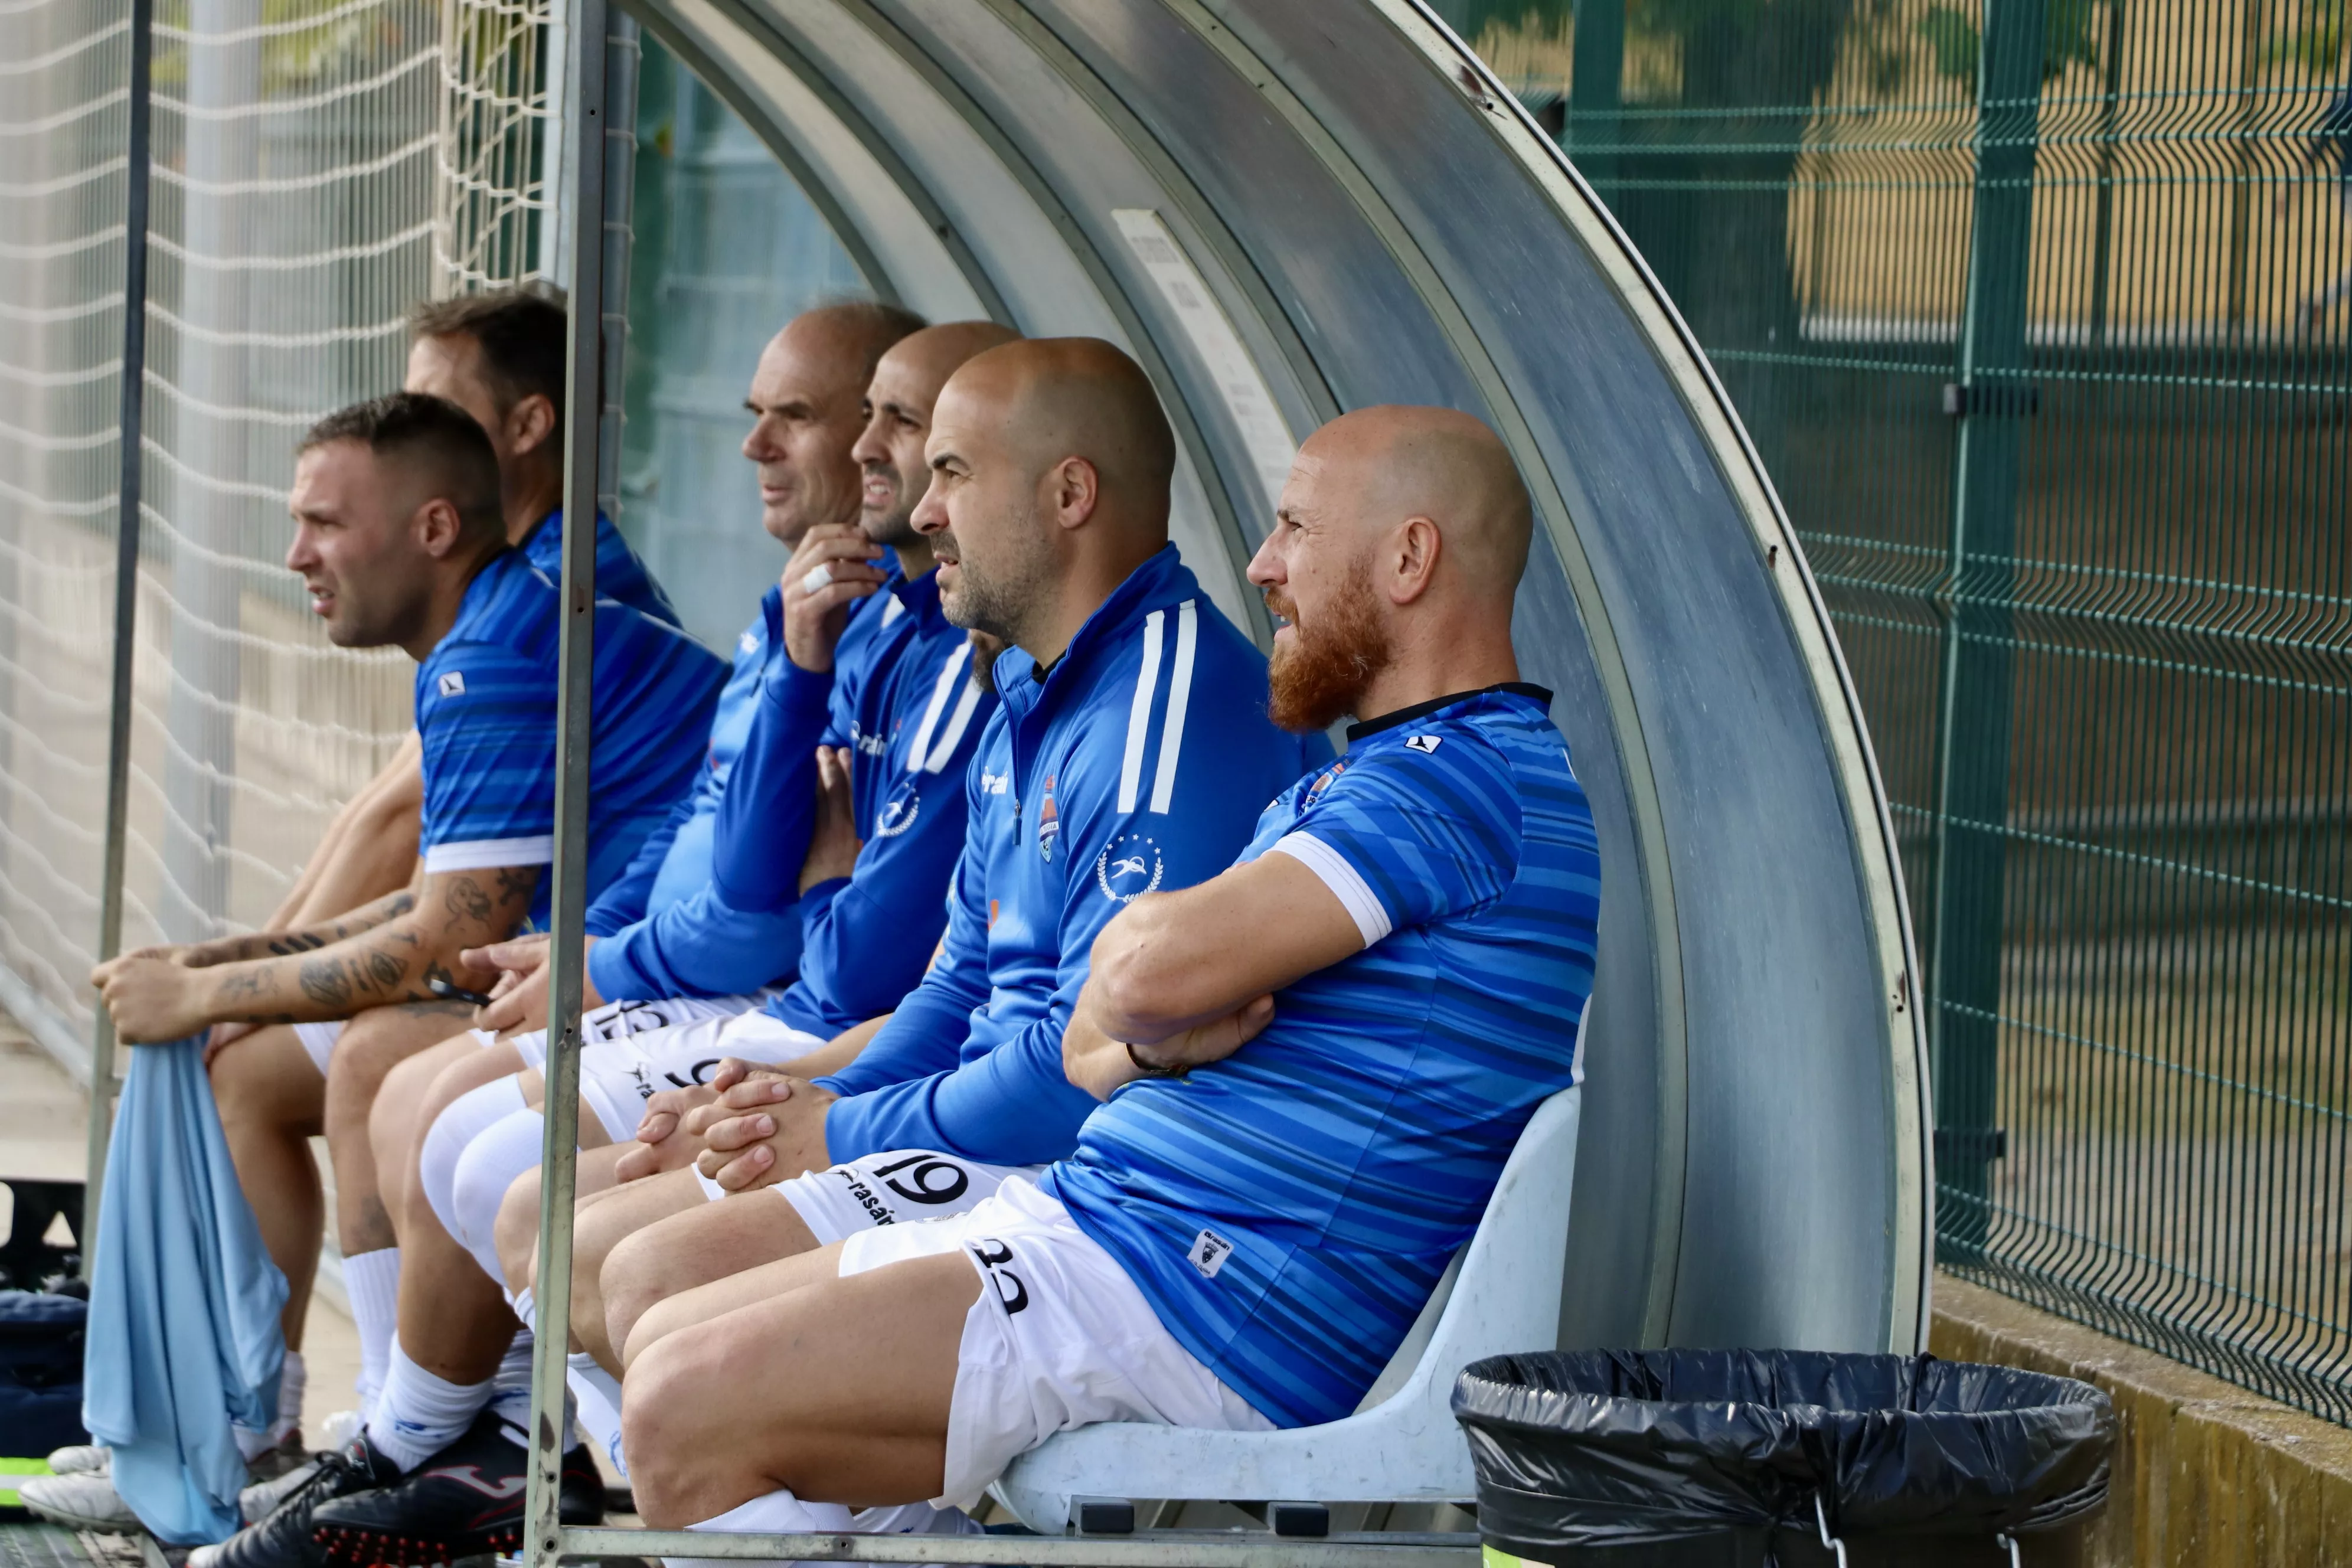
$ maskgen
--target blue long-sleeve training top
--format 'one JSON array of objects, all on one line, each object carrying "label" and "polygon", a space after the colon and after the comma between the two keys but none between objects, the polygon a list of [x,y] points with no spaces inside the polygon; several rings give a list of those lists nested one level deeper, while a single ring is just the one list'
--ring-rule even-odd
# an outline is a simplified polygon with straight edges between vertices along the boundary
[{"label": "blue long-sleeve training top", "polygon": [[797,962],[801,925],[796,909],[745,910],[730,908],[711,886],[719,812],[751,730],[762,682],[772,664],[784,661],[780,633],[780,590],[771,588],[759,616],[741,635],[710,726],[704,762],[690,788],[623,873],[587,910],[586,932],[600,939],[589,952],[588,973],[599,994],[608,1001],[651,1000],[677,995],[728,995],[751,992],[791,976]]},{"label": "blue long-sleeve training top", "polygon": [[967,634],[944,617],[935,572],[913,579],[895,578],[853,660],[837,658],[834,676],[812,674],[786,660],[771,683],[795,689],[781,695],[772,714],[778,729],[794,713],[804,728],[817,711],[816,689],[830,684],[825,729],[800,752],[820,743],[851,747],[854,814],[861,844],[851,876],[815,884],[802,896],[803,945],[799,979],[766,1010],[794,1027],[825,1037],[893,1009],[920,978],[948,919],[946,890],[966,837],[964,776],[997,701],[973,669]]},{"label": "blue long-sleeve training top", "polygon": [[828,1154],[836,1162],[894,1148],[932,1148],[993,1163],[1037,1163],[1067,1155],[1096,1101],[1064,1077],[1061,1038],[1102,925],[1140,893],[1191,886],[1228,868],[1245,845],[1266,802],[1332,755],[1322,734],[1288,735],[1267,721],[1265,656],[1216,610],[1170,545],[1138,568],[1090,616],[1050,671],[1014,648],[994,666],[1003,705],[967,777],[972,823],[956,874],[957,900],[939,961],[855,1061],[822,1083],[842,1096],[827,1111]]}]

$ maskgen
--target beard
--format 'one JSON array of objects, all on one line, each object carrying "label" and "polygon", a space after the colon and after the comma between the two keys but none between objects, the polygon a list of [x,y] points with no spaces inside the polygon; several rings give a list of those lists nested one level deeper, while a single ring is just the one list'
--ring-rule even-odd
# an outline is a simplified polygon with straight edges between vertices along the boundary
[{"label": "beard", "polygon": [[884,468],[892,480],[897,500],[889,512],[877,515],[868,510],[861,514],[861,529],[867,542],[878,547],[898,548],[915,544],[921,538],[911,523],[912,511],[921,500],[920,493],[909,498],[904,478],[894,468]]},{"label": "beard", "polygon": [[1311,625],[1297,621],[1294,602],[1276,589],[1265,595],[1268,609],[1292,622],[1293,643],[1276,647],[1269,665],[1268,718],[1280,728],[1300,733],[1327,729],[1340,719],[1356,713],[1368,684],[1389,665],[1391,651],[1386,630],[1376,616],[1371,606],[1372,589],[1368,570],[1359,563],[1341,582],[1328,609]]},{"label": "beard", "polygon": [[942,591],[941,608],[949,621],[959,627],[985,633],[1010,646],[1020,644],[1027,621],[1047,599],[1057,570],[1052,551],[1043,536],[1043,524],[1033,513],[1026,526],[1003,531],[1010,557],[980,569],[961,551],[950,530],[941,530],[937,537],[956,567],[957,582],[953,589]]}]

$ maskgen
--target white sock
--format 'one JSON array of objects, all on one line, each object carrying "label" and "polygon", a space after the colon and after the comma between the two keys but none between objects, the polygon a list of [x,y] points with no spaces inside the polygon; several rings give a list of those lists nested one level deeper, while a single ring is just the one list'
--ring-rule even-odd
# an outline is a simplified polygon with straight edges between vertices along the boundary
[{"label": "white sock", "polygon": [[[690,1531],[740,1533],[840,1533],[853,1530],[853,1511],[839,1504],[804,1502],[786,1489],[762,1495],[709,1520],[687,1526]],[[669,1568],[732,1568],[731,1560],[672,1557],[663,1559]]]},{"label": "white sock", "polygon": [[359,1409],[363,1415],[371,1413],[384,1384],[396,1326],[400,1251],[396,1247],[347,1256],[342,1263],[345,1287],[360,1343],[361,1367],[357,1386]]},{"label": "white sock", "polygon": [[494,1393],[489,1405],[501,1420],[528,1434],[532,1366],[535,1352],[535,1333],[529,1327],[516,1333],[492,1380]]},{"label": "white sock", "polygon": [[243,1460],[248,1465],[278,1446],[299,1428],[302,1400],[306,1384],[306,1372],[300,1353],[289,1351],[283,1356],[276,1417],[267,1428],[257,1428],[239,1422],[232,1422],[232,1434]]},{"label": "white sock", "polygon": [[463,1435],[491,1397],[491,1382],[457,1384],[422,1369],[395,1342],[392,1347],[388,1370],[377,1407],[367,1425],[367,1436],[375,1447],[404,1471],[414,1468]]},{"label": "white sock", "polygon": [[303,1404],[307,1389],[307,1366],[301,1352],[289,1351],[284,1355],[280,1379],[278,1417],[271,1429],[274,1443],[280,1442],[299,1428]]},{"label": "white sock", "polygon": [[623,1455],[621,1410],[623,1392],[621,1381],[606,1371],[587,1352],[572,1352],[567,1356],[567,1382],[572,1394],[579,1424],[593,1446],[601,1448],[625,1481],[628,1479],[628,1468]]}]

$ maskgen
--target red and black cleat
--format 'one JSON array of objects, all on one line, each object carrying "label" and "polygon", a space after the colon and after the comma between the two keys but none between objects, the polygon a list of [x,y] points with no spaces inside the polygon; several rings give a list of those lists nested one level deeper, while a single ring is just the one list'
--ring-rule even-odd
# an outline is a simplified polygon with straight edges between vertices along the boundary
[{"label": "red and black cleat", "polygon": [[[338,1497],[311,1516],[320,1561],[339,1568],[421,1568],[516,1549],[521,1540],[528,1463],[520,1431],[486,1411],[464,1436],[404,1477],[373,1489]],[[589,1526],[603,1521],[604,1488],[586,1447],[577,1445],[564,1456],[559,1502],[562,1523]]]},{"label": "red and black cleat", "polygon": [[312,1473],[267,1517],[228,1539],[215,1560],[216,1568],[319,1568],[323,1560],[314,1538],[313,1514],[317,1509],[340,1498],[363,1494],[398,1478],[398,1469],[361,1435],[344,1449],[320,1454]]}]

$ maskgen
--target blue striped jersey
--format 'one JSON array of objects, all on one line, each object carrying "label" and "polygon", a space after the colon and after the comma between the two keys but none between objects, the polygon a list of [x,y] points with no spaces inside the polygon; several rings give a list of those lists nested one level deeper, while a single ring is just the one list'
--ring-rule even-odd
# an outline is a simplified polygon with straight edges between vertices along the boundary
[{"label": "blue striped jersey", "polygon": [[[507,549],[487,562],[469,583],[452,626],[418,668],[415,688],[416,723],[423,744],[424,800],[420,844],[427,874],[472,868],[549,866],[552,859],[561,590],[520,551]],[[694,780],[726,667],[684,632],[602,596],[597,600],[593,674],[588,889],[591,901],[623,869]],[[544,925],[551,884],[542,875],[530,916],[534,926]]]},{"label": "blue striped jersey", "polygon": [[[595,590],[600,597],[614,599],[661,622],[677,626],[680,621],[663,591],[614,523],[601,510],[596,514]],[[562,572],[562,510],[559,507],[528,533],[520,546],[531,563],[561,584]]]},{"label": "blue striped jersey", "polygon": [[1476,1224],[1517,1138],[1539,1101],[1575,1080],[1582,1016],[1593,973],[1601,872],[1591,812],[1541,689],[1514,683],[1426,704],[1354,727],[1346,756],[1276,799],[1242,858],[1284,852],[1313,869],[1355,920],[1367,946],[1278,993],[1271,1025],[1234,1056],[1178,1079],[1126,1085],[1087,1121],[1075,1156],[1055,1166],[1045,1182],[1084,1230],[1119,1259],[1179,1342],[1271,1420],[1288,1426],[1335,1420],[1356,1407]]},{"label": "blue striped jersey", "polygon": [[1003,702],[969,777],[971,824],[955,877],[967,900],[985,899],[987,922],[950,921],[946,952],[853,1063],[825,1083],[845,1096],[827,1110],[827,1148],[836,1162],[890,1148],[932,1148],[993,1163],[1040,1163],[1068,1152],[1095,1100],[1067,1082],[1060,1064],[1061,1036],[1101,927],[1141,892],[1186,887],[1222,871],[1246,843],[1263,802],[1330,754],[1323,735],[1286,735],[1265,719],[1265,658],[1209,601],[1171,545],[1142,563],[1095,610],[1049,671],[1017,648],[1000,656],[993,672]]}]

